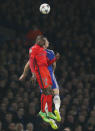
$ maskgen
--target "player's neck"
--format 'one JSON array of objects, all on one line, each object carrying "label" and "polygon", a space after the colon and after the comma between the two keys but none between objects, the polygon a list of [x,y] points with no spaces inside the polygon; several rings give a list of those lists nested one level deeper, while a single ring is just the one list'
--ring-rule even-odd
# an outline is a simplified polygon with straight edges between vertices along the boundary
[{"label": "player's neck", "polygon": [[44,47],[37,44],[34,44],[40,48],[43,48],[44,50]]}]

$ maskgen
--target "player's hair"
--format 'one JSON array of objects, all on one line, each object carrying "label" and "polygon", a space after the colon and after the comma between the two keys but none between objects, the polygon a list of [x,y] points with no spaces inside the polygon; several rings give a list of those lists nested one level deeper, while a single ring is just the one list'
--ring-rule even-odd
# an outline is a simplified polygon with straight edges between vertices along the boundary
[{"label": "player's hair", "polygon": [[36,44],[37,44],[42,47],[43,46],[45,45],[45,37],[42,35],[38,35],[36,38]]}]

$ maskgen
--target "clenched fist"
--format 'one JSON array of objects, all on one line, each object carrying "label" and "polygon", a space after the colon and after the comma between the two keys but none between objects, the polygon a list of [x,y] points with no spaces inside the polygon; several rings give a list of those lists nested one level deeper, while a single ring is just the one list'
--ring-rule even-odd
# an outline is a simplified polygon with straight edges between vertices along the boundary
[{"label": "clenched fist", "polygon": [[59,60],[60,56],[60,54],[58,52],[55,57],[56,57],[56,60]]}]

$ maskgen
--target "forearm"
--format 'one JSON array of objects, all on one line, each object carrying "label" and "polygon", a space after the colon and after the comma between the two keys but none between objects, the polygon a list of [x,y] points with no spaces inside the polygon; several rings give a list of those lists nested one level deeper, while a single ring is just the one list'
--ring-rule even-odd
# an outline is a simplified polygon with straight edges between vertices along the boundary
[{"label": "forearm", "polygon": [[53,65],[53,71],[55,71],[56,67],[56,62],[54,62]]},{"label": "forearm", "polygon": [[30,68],[29,67],[29,61],[28,61],[25,66],[24,68],[23,75],[26,76]]}]

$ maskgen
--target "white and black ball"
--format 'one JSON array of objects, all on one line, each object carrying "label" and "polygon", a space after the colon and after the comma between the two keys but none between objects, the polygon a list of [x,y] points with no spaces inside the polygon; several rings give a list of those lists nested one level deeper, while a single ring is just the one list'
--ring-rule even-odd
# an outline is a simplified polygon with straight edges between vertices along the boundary
[{"label": "white and black ball", "polygon": [[50,5],[46,3],[42,4],[40,6],[40,12],[43,14],[49,14],[50,10]]}]

